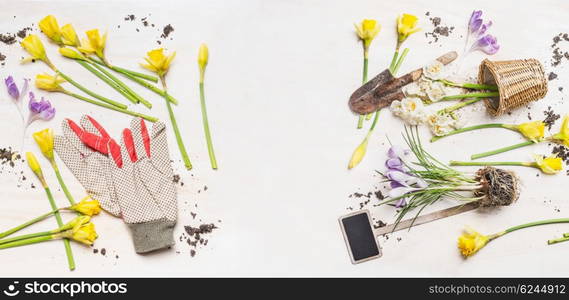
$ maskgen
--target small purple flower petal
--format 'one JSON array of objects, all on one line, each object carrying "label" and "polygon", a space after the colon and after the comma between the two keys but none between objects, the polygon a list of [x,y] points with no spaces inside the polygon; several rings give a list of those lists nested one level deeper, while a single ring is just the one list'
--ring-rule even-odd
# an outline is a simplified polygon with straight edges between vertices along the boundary
[{"label": "small purple flower petal", "polygon": [[388,151],[388,157],[393,158],[403,158],[411,153],[410,152],[410,151],[398,145],[393,145]]},{"label": "small purple flower petal", "polygon": [[398,200],[395,205],[396,208],[400,208],[406,206],[407,204],[407,198],[402,198]]},{"label": "small purple flower petal", "polygon": [[386,160],[385,165],[388,169],[392,170],[396,170],[403,171],[403,162],[398,158],[388,158],[390,159]]},{"label": "small purple flower petal", "polygon": [[20,96],[20,92],[12,76],[8,76],[5,80],[5,84],[6,84],[8,90],[8,94],[15,100],[18,100]]},{"label": "small purple flower petal", "polygon": [[28,107],[30,111],[29,123],[30,123],[39,118],[47,121],[52,119],[55,115],[56,111],[49,101],[42,97],[40,101],[37,101],[34,92],[29,92],[29,96],[30,98]]},{"label": "small purple flower petal", "polygon": [[39,113],[40,118],[46,121],[48,121],[52,119],[55,115],[56,111],[55,108],[51,107]]},{"label": "small purple flower petal", "polygon": [[491,26],[493,24],[492,21],[488,21],[488,23],[481,25],[480,29],[478,30],[477,35],[478,37],[484,35],[486,32]]},{"label": "small purple flower petal", "polygon": [[496,53],[500,48],[495,37],[489,34],[478,39],[472,46],[470,50],[470,51],[474,51],[479,50],[489,55],[492,55]]},{"label": "small purple flower petal", "polygon": [[404,187],[405,186],[400,183],[396,181],[390,181],[390,187],[393,189],[400,187]]},{"label": "small purple flower petal", "polygon": [[475,9],[472,14],[469,23],[469,29],[471,33],[473,33],[477,32],[480,28],[482,24],[483,21],[481,17],[483,12],[480,10],[476,11]]}]

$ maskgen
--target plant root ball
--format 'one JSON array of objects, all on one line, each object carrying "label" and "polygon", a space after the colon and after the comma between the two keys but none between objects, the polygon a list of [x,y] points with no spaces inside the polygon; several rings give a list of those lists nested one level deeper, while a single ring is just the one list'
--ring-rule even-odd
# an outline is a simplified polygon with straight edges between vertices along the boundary
[{"label": "plant root ball", "polygon": [[506,206],[511,204],[517,200],[519,196],[519,181],[515,173],[488,166],[477,171],[477,179],[483,187],[480,190],[476,192],[476,196],[485,196],[480,202],[480,206],[485,207]]}]

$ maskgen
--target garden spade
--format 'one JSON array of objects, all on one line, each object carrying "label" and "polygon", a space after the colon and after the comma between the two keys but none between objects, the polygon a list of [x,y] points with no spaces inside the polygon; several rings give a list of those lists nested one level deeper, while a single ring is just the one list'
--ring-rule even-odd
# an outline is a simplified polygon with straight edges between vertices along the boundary
[{"label": "garden spade", "polygon": [[[349,107],[355,114],[366,115],[372,113],[380,109],[391,105],[391,102],[403,99],[405,96],[402,90],[404,86],[419,79],[423,72],[423,67],[397,78],[393,77],[390,71],[387,69],[382,72],[356,90],[351,96],[349,100]],[[454,50],[437,58],[438,61],[445,65],[449,64],[457,58],[457,54]]]}]

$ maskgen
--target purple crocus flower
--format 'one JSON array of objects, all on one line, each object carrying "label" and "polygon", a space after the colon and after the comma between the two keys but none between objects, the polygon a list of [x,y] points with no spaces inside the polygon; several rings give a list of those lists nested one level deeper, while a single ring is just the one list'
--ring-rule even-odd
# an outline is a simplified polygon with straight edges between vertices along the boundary
[{"label": "purple crocus flower", "polygon": [[8,76],[5,80],[6,88],[7,86],[8,93],[12,98],[16,100],[20,98],[20,92],[12,76]]},{"label": "purple crocus flower", "polygon": [[407,198],[402,198],[398,200],[395,205],[396,208],[400,208],[406,206],[407,204]]},{"label": "purple crocus flower", "polygon": [[495,37],[489,34],[488,34],[484,36],[475,41],[470,50],[471,52],[479,50],[489,55],[493,55],[493,54],[497,53],[500,48]]},{"label": "purple crocus flower", "polygon": [[472,33],[476,33],[481,27],[483,23],[483,19],[481,17],[483,13],[481,10],[476,11],[475,9],[472,14],[469,23],[469,32]]},{"label": "purple crocus flower", "polygon": [[410,154],[410,150],[408,149],[406,149],[398,145],[393,145],[388,151],[388,157],[393,158],[397,158],[401,159],[409,155]]},{"label": "purple crocus flower", "polygon": [[403,171],[403,167],[404,165],[400,158],[390,158],[386,160],[385,165],[389,170],[396,170]]},{"label": "purple crocus flower", "polygon": [[55,116],[56,109],[52,107],[51,103],[42,97],[40,101],[37,101],[33,92],[30,92],[29,95],[30,99],[28,107],[30,112],[30,116],[28,119],[28,125],[37,119],[50,120]]}]

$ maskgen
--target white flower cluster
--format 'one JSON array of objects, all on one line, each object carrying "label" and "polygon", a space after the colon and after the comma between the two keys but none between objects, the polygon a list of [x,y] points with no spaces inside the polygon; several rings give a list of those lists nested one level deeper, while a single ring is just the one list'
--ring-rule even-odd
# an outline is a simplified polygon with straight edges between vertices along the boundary
[{"label": "white flower cluster", "polygon": [[424,67],[422,76],[416,81],[409,84],[403,88],[403,91],[407,97],[416,97],[421,99],[427,103],[438,102],[445,96],[462,94],[463,90],[460,88],[448,86],[438,81],[446,77],[446,73],[445,66],[440,62],[435,60],[435,61]]},{"label": "white flower cluster", "polygon": [[454,116],[448,113],[441,114],[435,113],[428,116],[426,123],[428,124],[431,131],[434,135],[439,136],[445,135],[454,130],[460,128],[464,126],[464,119],[459,117],[455,114]]}]

